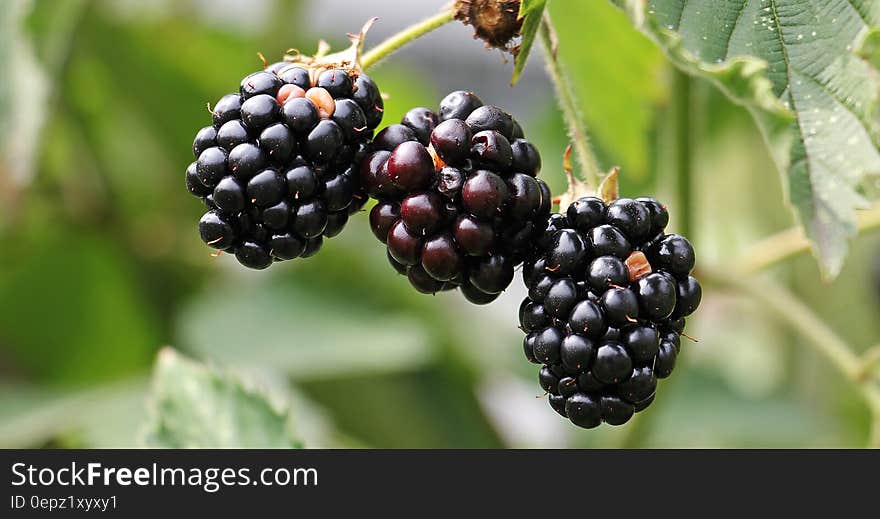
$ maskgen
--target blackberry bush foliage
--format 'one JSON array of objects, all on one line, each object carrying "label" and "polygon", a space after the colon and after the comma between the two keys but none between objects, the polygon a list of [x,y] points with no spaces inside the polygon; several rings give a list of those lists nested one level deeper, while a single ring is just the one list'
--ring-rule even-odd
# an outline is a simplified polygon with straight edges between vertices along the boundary
[{"label": "blackberry bush foliage", "polygon": [[408,111],[400,124],[389,125],[377,135],[361,165],[360,178],[366,191],[378,201],[370,213],[371,228],[378,239],[387,245],[389,262],[421,293],[459,289],[472,303],[485,304],[495,299],[512,281],[515,267],[523,261],[533,242],[543,230],[550,211],[550,193],[546,184],[536,178],[541,166],[540,157],[535,147],[525,139],[521,128],[512,116],[496,106],[486,105],[472,92],[456,91],[442,99],[438,113],[422,107]]},{"label": "blackberry bush foliage", "polygon": [[278,261],[311,256],[321,248],[323,239],[335,236],[342,230],[350,214],[361,209],[367,198],[360,187],[357,165],[382,118],[383,102],[376,84],[367,76],[360,73],[356,61],[312,60],[299,57],[272,64],[243,78],[238,92],[223,96],[212,108],[213,124],[198,131],[193,144],[194,161],[186,170],[186,184],[191,194],[203,200],[208,209],[198,224],[202,240],[211,247],[234,254],[240,263],[253,269],[263,269]]},{"label": "blackberry bush foliage", "polygon": [[570,204],[564,214],[552,214],[541,238],[537,241],[535,255],[523,268],[523,277],[529,291],[520,308],[520,325],[525,334],[524,351],[529,361],[543,365],[539,373],[540,386],[547,392],[550,406],[578,426],[591,429],[603,422],[619,426],[652,403],[659,380],[672,374],[680,349],[685,320],[700,304],[701,286],[690,274],[694,264],[694,251],[687,239],[675,234],[663,234],[669,217],[666,208],[653,198],[617,199],[608,204],[596,197],[583,197]]}]

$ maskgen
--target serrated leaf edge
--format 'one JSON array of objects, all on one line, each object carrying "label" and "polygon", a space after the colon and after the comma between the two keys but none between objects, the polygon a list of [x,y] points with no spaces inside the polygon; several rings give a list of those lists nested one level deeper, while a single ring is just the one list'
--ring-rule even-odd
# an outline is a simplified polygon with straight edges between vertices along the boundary
[{"label": "serrated leaf edge", "polygon": [[150,446],[163,425],[159,403],[161,382],[165,373],[175,365],[183,365],[187,368],[202,371],[215,380],[231,383],[244,394],[250,397],[254,397],[264,402],[269,412],[273,414],[275,418],[282,422],[288,434],[291,448],[303,448],[302,442],[295,438],[291,429],[292,419],[290,412],[278,398],[261,385],[230,370],[223,369],[211,363],[204,363],[186,357],[170,346],[165,346],[158,352],[150,387],[145,403],[148,417],[138,435],[138,443],[145,446]]}]

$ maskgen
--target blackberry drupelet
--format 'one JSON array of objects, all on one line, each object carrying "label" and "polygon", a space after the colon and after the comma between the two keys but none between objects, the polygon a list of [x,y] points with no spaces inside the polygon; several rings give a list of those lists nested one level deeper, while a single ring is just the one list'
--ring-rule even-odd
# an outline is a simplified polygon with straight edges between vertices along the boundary
[{"label": "blackberry drupelet", "polygon": [[456,91],[442,99],[438,113],[421,107],[410,110],[399,124],[392,124],[378,133],[361,165],[360,180],[369,194],[378,200],[370,215],[371,228],[378,239],[387,245],[390,260],[397,271],[406,276],[418,291],[428,293],[458,289],[473,304],[488,304],[507,288],[514,277],[514,268],[521,263],[545,228],[550,211],[550,193],[545,183],[536,178],[542,162],[536,148],[523,137],[521,128],[511,116],[496,106],[486,105],[472,92]]},{"label": "blackberry drupelet", "polygon": [[584,196],[566,208],[565,215],[554,214],[548,218],[544,232],[536,241],[535,251],[523,266],[523,278],[528,289],[528,296],[522,303],[519,314],[521,329],[527,334],[522,345],[529,362],[544,364],[539,373],[539,383],[548,394],[551,407],[579,427],[592,428],[603,422],[618,426],[649,406],[655,396],[658,380],[671,375],[681,347],[681,337],[686,317],[696,309],[701,299],[701,286],[690,273],[694,265],[694,250],[686,238],[675,234],[663,234],[669,216],[664,206],[652,198],[619,199],[607,204],[598,198]]},{"label": "blackberry drupelet", "polygon": [[202,240],[211,247],[233,253],[241,264],[254,269],[264,269],[274,262],[313,255],[320,249],[324,238],[337,235],[348,221],[348,215],[361,209],[368,198],[361,187],[357,167],[382,117],[383,102],[378,88],[372,80],[346,64],[337,66],[283,61],[270,65],[243,78],[238,93],[225,95],[213,107],[213,125],[200,129],[193,143],[194,162],[186,169],[186,184],[189,192],[204,201],[209,210],[198,224]]}]

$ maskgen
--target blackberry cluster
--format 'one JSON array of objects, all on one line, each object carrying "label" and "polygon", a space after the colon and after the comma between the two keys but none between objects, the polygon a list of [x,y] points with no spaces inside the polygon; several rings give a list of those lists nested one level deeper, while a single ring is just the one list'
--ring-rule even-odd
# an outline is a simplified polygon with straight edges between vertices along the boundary
[{"label": "blackberry cluster", "polygon": [[652,198],[618,199],[607,205],[599,198],[584,197],[571,204],[564,215],[555,213],[548,220],[546,231],[538,241],[534,260],[524,266],[523,276],[529,291],[520,308],[520,325],[525,334],[524,351],[529,361],[543,365],[539,374],[540,385],[548,394],[551,407],[579,427],[592,428],[603,422],[618,426],[651,404],[654,398],[658,379],[668,377],[673,370],[680,347],[686,317],[696,309],[701,299],[701,285],[690,275],[695,259],[692,245],[682,236],[663,233],[669,217],[666,208]]},{"label": "blackberry cluster", "polygon": [[198,224],[202,240],[211,247],[233,253],[241,264],[254,269],[263,269],[278,261],[311,256],[321,248],[324,238],[337,235],[347,222],[349,215],[361,209],[367,199],[359,183],[357,165],[382,118],[383,102],[376,84],[367,75],[359,75],[342,68],[328,68],[280,62],[247,76],[241,81],[239,93],[225,95],[213,106],[213,124],[198,131],[193,144],[194,161],[186,170],[186,185],[191,194],[203,200],[208,209]]},{"label": "blackberry cluster", "polygon": [[512,281],[515,268],[545,228],[551,202],[549,188],[536,177],[542,164],[537,149],[525,139],[521,127],[510,115],[496,106],[486,105],[472,92],[456,91],[442,99],[438,114],[426,108],[414,108],[405,115],[401,123],[388,126],[377,135],[361,165],[360,178],[367,192],[378,201],[369,215],[372,231],[387,247],[389,261],[400,274],[406,275],[414,288],[423,293],[458,289],[474,304],[487,304],[496,298]]}]

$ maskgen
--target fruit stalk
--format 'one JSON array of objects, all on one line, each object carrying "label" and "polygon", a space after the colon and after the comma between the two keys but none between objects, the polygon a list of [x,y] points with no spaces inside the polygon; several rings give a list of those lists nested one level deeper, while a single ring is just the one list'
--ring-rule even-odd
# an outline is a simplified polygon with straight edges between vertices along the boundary
[{"label": "fruit stalk", "polygon": [[454,13],[450,5],[439,13],[433,16],[406,28],[382,42],[363,55],[361,59],[361,67],[366,70],[408,43],[452,21]]},{"label": "fruit stalk", "polygon": [[539,35],[544,53],[546,70],[553,84],[560,109],[562,113],[580,165],[581,177],[592,189],[596,189],[601,181],[598,163],[592,151],[589,136],[578,107],[576,98],[572,90],[571,82],[557,57],[556,48],[556,36],[549,13],[545,12],[539,31]]},{"label": "fruit stalk", "polygon": [[692,226],[694,209],[693,204],[693,159],[691,151],[691,146],[693,130],[692,125],[692,82],[689,76],[675,69],[673,81],[674,96],[672,101],[675,121],[675,168],[676,202],[678,206],[678,216],[677,225],[679,230],[683,235],[693,237]]},{"label": "fruit stalk", "polygon": [[828,359],[844,376],[855,384],[860,391],[872,413],[872,431],[869,447],[880,447],[880,390],[873,379],[863,377],[863,361],[844,340],[831,329],[809,308],[786,289],[772,281],[765,279],[756,280],[720,269],[702,268],[699,274],[706,280],[739,291],[759,301],[780,319],[799,332],[814,348]]}]

